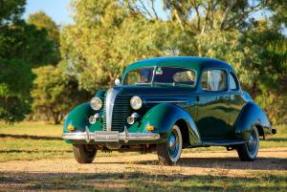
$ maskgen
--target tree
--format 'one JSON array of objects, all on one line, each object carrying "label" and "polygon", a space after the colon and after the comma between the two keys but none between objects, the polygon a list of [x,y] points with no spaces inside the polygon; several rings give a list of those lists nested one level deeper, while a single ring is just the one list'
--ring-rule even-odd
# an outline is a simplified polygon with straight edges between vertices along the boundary
[{"label": "tree", "polygon": [[132,62],[137,59],[166,54],[158,47],[162,46],[161,38],[164,38],[164,32],[162,32],[160,38],[159,33],[161,27],[161,23],[156,21],[149,21],[139,13],[130,12],[126,5],[116,1],[108,0],[101,1],[89,0],[73,1],[73,5],[76,9],[75,18],[75,24],[64,28],[62,35],[61,46],[63,58],[68,62],[67,70],[76,75],[80,85],[84,89],[93,92],[100,86],[110,86],[127,64]]},{"label": "tree", "polygon": [[25,118],[25,114],[29,112],[29,103],[30,101],[28,96],[29,94],[30,87],[32,80],[32,75],[30,67],[25,64],[25,63],[18,59],[12,59],[8,60],[0,59],[0,115],[0,119],[9,122],[19,121]]},{"label": "tree", "polygon": [[283,123],[287,122],[286,110],[285,106],[287,101],[287,52],[287,37],[280,33],[280,30],[272,25],[270,25],[265,21],[257,21],[245,35],[242,44],[246,45],[242,51],[245,56],[245,69],[253,74],[253,82],[251,80],[250,91],[259,103],[265,108],[272,119],[274,123]]},{"label": "tree", "polygon": [[67,110],[66,101],[72,99],[68,97],[67,92],[66,83],[66,79],[63,75],[62,71],[57,67],[49,65],[50,66],[45,66],[34,69],[34,73],[35,73],[37,77],[34,81],[34,88],[32,91],[32,96],[34,101],[33,104],[33,110],[40,114],[44,114],[48,117],[52,117],[55,124],[59,124],[61,119],[63,118],[64,114]]},{"label": "tree", "polygon": [[26,4],[26,0],[8,0],[10,1],[4,0],[0,0],[0,26],[2,26],[11,23],[17,23],[21,21],[21,17],[24,11],[24,5]]},{"label": "tree", "polygon": [[34,81],[34,89],[32,90],[33,104],[33,111],[36,112],[36,117],[41,119],[44,115],[48,120],[53,120],[53,124],[59,124],[62,120],[70,108],[77,103],[81,101],[81,99],[87,99],[87,93],[82,91],[78,91],[78,87],[77,83],[68,77],[63,71],[60,63],[60,66],[56,66],[50,65],[37,68],[33,70],[37,77]]},{"label": "tree", "polygon": [[56,24],[48,15],[41,11],[30,15],[28,18],[27,23],[28,23],[35,26],[38,30],[42,30],[46,32],[47,32],[48,37],[51,42],[53,45],[53,51],[54,49],[53,55],[50,55],[50,64],[58,64],[59,60],[60,60],[59,41],[60,35],[59,28]]},{"label": "tree", "polygon": [[0,3],[0,76],[0,119],[10,122],[21,121],[30,110],[30,102],[31,104],[30,92],[32,85],[33,76],[32,71],[32,67],[40,66],[51,62],[51,56],[54,50],[52,41],[47,37],[47,33],[45,31],[39,30],[33,25],[28,25],[21,18],[24,10],[25,2],[24,0],[8,0],[1,0]]}]

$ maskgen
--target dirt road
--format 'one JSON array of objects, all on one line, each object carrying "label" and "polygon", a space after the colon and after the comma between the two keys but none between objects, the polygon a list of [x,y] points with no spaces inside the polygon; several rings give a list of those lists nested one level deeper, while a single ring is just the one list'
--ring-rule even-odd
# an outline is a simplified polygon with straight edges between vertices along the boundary
[{"label": "dirt road", "polygon": [[267,149],[262,149],[259,153],[259,158],[254,162],[240,162],[235,151],[207,151],[203,152],[193,151],[184,152],[180,161],[177,166],[164,166],[158,165],[156,154],[124,154],[115,156],[107,154],[97,158],[93,164],[85,165],[77,164],[74,159],[39,160],[35,161],[10,161],[0,163],[0,190],[37,190],[41,189],[48,190],[75,190],[84,189],[91,190],[95,187],[98,189],[123,189],[128,190],[129,181],[133,182],[137,182],[145,179],[154,181],[158,179],[159,181],[163,178],[168,180],[178,178],[189,178],[195,176],[210,176],[250,178],[256,177],[256,174],[274,174],[279,173],[287,176],[287,148],[271,148]]}]

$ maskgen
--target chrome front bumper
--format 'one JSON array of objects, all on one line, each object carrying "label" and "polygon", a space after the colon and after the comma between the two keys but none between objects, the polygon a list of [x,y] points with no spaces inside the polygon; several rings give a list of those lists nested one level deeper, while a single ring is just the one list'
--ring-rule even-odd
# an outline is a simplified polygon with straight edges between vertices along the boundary
[{"label": "chrome front bumper", "polygon": [[160,139],[160,135],[156,133],[128,133],[127,129],[126,128],[124,132],[112,131],[102,131],[90,132],[87,128],[85,132],[74,132],[64,133],[62,137],[66,140],[79,141],[85,141],[88,143],[91,141],[102,143],[109,142],[118,142],[123,141],[128,144],[128,141],[155,141],[159,139]]}]

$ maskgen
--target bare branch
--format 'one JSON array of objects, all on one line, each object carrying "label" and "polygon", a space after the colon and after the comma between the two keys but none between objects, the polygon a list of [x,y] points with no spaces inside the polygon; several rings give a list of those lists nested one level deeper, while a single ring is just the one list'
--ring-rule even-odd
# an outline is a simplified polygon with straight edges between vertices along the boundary
[{"label": "bare branch", "polygon": [[156,19],[159,19],[157,12],[156,13],[154,2],[155,4],[155,0],[150,0],[151,2],[151,7],[153,12]]},{"label": "bare branch", "polygon": [[201,29],[201,19],[199,11],[199,4],[198,6],[195,2],[193,5],[196,13],[197,21],[197,30],[200,31]]},{"label": "bare branch", "polygon": [[201,34],[203,34],[205,31],[206,27],[208,23],[209,20],[210,22],[210,17],[209,19],[210,13],[211,5],[209,1],[207,4],[207,6],[202,5],[204,6],[202,7],[205,7],[206,11],[205,17],[204,24],[201,30]]},{"label": "bare branch", "polygon": [[[250,15],[251,14],[260,10],[263,8],[261,3],[260,3],[255,6],[245,10],[243,9],[241,13],[237,14],[231,18],[225,21],[225,23],[222,29],[229,29],[233,27],[233,26],[237,26],[244,21],[244,19],[248,18]],[[227,24],[229,25],[226,25]]]},{"label": "bare branch", "polygon": [[179,24],[181,29],[184,30],[183,22],[182,21],[178,13],[177,9],[174,9],[173,12],[174,15]]},{"label": "bare branch", "polygon": [[220,29],[223,29],[225,22],[228,16],[228,15],[235,4],[236,2],[236,0],[230,0],[228,6],[224,12],[224,13],[221,20],[220,25]]},{"label": "bare branch", "polygon": [[151,18],[153,18],[154,17],[152,13],[151,15],[151,13],[148,8],[147,8],[145,4],[142,0],[138,0],[138,1],[141,5],[142,10],[143,8],[144,13],[145,13]]}]

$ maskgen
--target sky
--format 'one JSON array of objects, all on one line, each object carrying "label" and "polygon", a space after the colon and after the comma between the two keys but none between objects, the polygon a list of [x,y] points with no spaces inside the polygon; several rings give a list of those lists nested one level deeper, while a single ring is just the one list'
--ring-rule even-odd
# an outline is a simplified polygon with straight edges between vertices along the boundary
[{"label": "sky", "polygon": [[[71,8],[70,3],[71,0],[27,0],[26,10],[24,16],[24,18],[26,18],[31,14],[38,11],[43,11],[51,17],[58,25],[70,24],[73,22],[72,15],[71,17],[72,12]],[[156,0],[155,7],[156,11],[159,15],[160,17],[165,19],[167,17],[162,9],[163,5],[162,6],[162,1],[158,0]],[[261,12],[253,15],[253,17],[258,18],[267,16],[270,13],[266,12]]]},{"label": "sky", "polygon": [[[26,9],[24,14],[24,18],[27,18],[29,15],[38,11],[43,11],[48,15],[59,25],[65,25],[73,23],[71,6],[70,5],[70,1],[72,0],[27,0],[27,2]],[[162,6],[162,1],[158,0],[156,0],[155,8],[160,17],[165,19],[167,17],[162,9],[163,5]],[[262,12],[260,13],[256,13],[253,17],[257,18],[269,16],[268,12]],[[287,28],[285,28],[281,31],[287,36]]]},{"label": "sky", "polygon": [[[24,14],[24,18],[27,18],[29,15],[38,11],[43,11],[48,15],[59,25],[64,25],[73,23],[73,20],[71,15],[72,13],[70,2],[72,0],[27,0],[26,9]],[[155,7],[156,11],[162,19],[167,17],[162,9],[163,5],[162,6],[162,1],[158,0],[156,0]]]},{"label": "sky", "polygon": [[29,15],[38,11],[43,11],[53,19],[58,25],[62,25],[71,24],[73,21],[71,14],[72,13],[71,8],[69,4],[71,0],[27,0],[27,2],[26,9],[24,14],[24,18],[27,18]]},{"label": "sky", "polygon": [[[31,14],[38,11],[43,11],[51,17],[56,23],[60,25],[71,24],[73,21],[72,16],[72,12],[71,8],[70,3],[71,0],[27,0],[26,10],[24,16],[24,18],[26,18]],[[156,0],[155,7],[156,11],[159,15],[161,18],[166,19],[167,17],[164,12],[162,8],[163,7],[162,2],[163,1],[157,0]],[[262,12],[252,15],[256,18],[264,17],[268,15],[269,14],[265,12]]]}]

